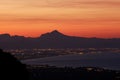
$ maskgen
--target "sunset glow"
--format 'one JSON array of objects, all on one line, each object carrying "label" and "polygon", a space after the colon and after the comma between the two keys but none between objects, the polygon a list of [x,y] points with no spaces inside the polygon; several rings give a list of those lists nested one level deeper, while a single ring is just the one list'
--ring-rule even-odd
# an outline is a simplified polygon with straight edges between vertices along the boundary
[{"label": "sunset glow", "polygon": [[120,0],[1,0],[0,3],[0,34],[7,33],[11,34],[12,35],[20,35],[32,37],[37,37],[44,33],[49,32],[56,29],[65,34],[73,36],[90,37],[110,38],[120,38]]}]

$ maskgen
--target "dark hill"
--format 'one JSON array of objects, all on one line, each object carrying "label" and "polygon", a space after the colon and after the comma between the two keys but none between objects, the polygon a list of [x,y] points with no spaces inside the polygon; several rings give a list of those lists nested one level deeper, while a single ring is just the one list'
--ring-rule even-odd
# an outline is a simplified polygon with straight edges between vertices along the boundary
[{"label": "dark hill", "polygon": [[28,80],[28,72],[25,65],[24,65],[9,53],[5,52],[3,52],[0,48],[0,80],[5,80],[9,79],[10,80],[25,80],[23,79]]}]

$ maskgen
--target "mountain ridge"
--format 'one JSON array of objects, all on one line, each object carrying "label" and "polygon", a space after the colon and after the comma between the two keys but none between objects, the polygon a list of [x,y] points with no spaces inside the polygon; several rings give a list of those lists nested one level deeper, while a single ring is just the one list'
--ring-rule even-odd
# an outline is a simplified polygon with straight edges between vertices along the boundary
[{"label": "mountain ridge", "polygon": [[54,30],[54,31],[47,33],[43,34],[39,37],[35,38],[27,37],[15,35],[16,36],[11,36],[8,34],[0,34],[0,48],[6,49],[10,49],[8,48],[12,49],[27,48],[92,48],[90,47],[99,48],[120,48],[120,38],[107,39],[101,38],[87,38],[83,37],[69,36],[62,33],[57,30]]}]

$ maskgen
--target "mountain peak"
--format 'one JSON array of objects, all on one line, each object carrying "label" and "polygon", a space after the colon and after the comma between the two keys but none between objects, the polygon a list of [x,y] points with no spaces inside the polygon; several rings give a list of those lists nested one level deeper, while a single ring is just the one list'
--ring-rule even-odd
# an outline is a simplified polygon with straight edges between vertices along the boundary
[{"label": "mountain peak", "polygon": [[57,30],[53,30],[52,32],[49,32],[41,35],[41,37],[61,37],[66,36]]},{"label": "mountain peak", "polygon": [[59,34],[64,35],[57,30],[52,30],[54,31],[50,32],[50,34]]},{"label": "mountain peak", "polygon": [[50,33],[55,32],[59,33],[59,31],[58,30],[54,30]]}]

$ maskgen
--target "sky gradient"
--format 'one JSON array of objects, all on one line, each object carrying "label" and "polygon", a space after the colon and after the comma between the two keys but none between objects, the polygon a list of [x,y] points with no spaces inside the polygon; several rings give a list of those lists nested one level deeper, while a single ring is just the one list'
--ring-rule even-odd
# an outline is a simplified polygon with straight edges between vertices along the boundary
[{"label": "sky gradient", "polygon": [[22,35],[32,37],[37,37],[44,33],[49,32],[56,29],[60,31],[65,34],[74,36],[89,37],[111,38],[120,38],[120,0],[1,0],[0,3],[0,34],[5,33],[9,33],[12,35]]}]

